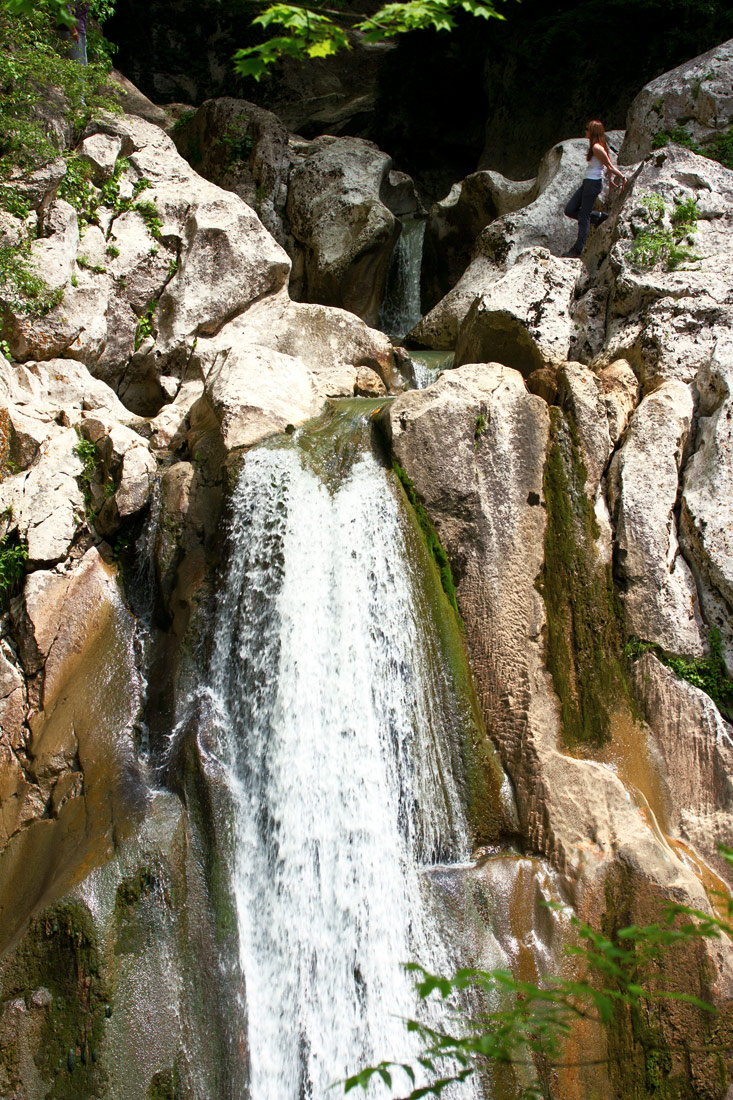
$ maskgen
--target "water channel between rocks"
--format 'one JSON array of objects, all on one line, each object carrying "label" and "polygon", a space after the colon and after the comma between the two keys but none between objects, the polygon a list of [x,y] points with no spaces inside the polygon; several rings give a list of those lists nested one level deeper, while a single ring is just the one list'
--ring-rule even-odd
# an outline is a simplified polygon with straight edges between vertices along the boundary
[{"label": "water channel between rocks", "polygon": [[[435,600],[421,575],[426,565],[420,534],[409,521],[400,488],[369,447],[369,415],[377,402],[345,401],[291,439],[258,448],[247,455],[234,496],[229,568],[219,608],[210,682],[218,716],[219,753],[227,769],[236,816],[231,863],[244,982],[252,1100],[323,1100],[332,1084],[377,1059],[412,1060],[417,1052],[402,1020],[416,1012],[412,982],[401,965],[412,959],[443,973],[466,957],[467,936],[456,933],[452,882],[462,866],[470,874],[470,836],[464,808],[462,748],[474,711],[460,684],[435,619]],[[482,937],[482,965],[505,965],[508,957],[495,937]]]}]

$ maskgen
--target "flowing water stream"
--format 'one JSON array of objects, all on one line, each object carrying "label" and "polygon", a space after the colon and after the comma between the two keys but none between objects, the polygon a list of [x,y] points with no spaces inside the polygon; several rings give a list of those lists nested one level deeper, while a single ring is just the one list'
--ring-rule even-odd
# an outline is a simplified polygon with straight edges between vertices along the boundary
[{"label": "flowing water stream", "polygon": [[401,233],[393,252],[388,273],[384,302],[380,312],[379,327],[393,339],[401,339],[421,320],[420,277],[426,222],[424,218],[407,218],[401,221]]},{"label": "flowing water stream", "polygon": [[442,972],[456,964],[439,921],[430,867],[468,860],[471,845],[462,802],[457,752],[468,705],[454,686],[421,574],[419,536],[407,521],[401,492],[370,449],[368,415],[376,403],[348,401],[293,438],[249,452],[234,495],[229,570],[219,608],[211,677],[220,746],[236,808],[232,870],[244,980],[252,1100],[324,1100],[332,1083],[380,1058],[408,1060],[416,1054],[401,1018],[416,1013],[412,984],[400,965],[411,958]]}]

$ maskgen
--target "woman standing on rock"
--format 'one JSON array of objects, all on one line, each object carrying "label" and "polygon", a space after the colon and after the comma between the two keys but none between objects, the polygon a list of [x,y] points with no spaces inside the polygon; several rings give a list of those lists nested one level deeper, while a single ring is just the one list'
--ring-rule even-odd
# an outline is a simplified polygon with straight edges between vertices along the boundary
[{"label": "woman standing on rock", "polygon": [[598,120],[590,121],[585,134],[589,143],[586,159],[588,163],[584,180],[581,186],[573,195],[566,206],[564,212],[566,216],[578,221],[578,232],[576,241],[571,250],[563,255],[567,257],[580,257],[587,238],[591,222],[597,226],[607,219],[607,214],[593,211],[594,204],[602,189],[604,168],[613,176],[626,183],[626,178],[614,165],[610,157],[603,124]]}]

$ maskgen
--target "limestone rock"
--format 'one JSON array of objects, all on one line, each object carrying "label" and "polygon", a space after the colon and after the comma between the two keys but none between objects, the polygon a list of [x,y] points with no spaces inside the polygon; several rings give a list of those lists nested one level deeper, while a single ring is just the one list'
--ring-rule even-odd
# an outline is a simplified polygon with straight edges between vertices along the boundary
[{"label": "limestone rock", "polygon": [[189,210],[182,232],[180,267],[165,289],[160,301],[159,317],[160,337],[164,344],[178,343],[187,336],[210,335],[256,299],[279,289],[287,279],[291,267],[288,258],[266,231],[253,211],[234,196],[228,196],[209,185],[209,195],[198,195],[198,203],[192,204],[189,192],[187,205]]},{"label": "limestone rock", "polygon": [[667,830],[690,844],[701,859],[718,870],[726,880],[730,880],[730,868],[719,855],[718,845],[728,844],[733,825],[733,727],[724,721],[711,699],[702,691],[680,679],[651,653],[645,653],[637,663],[634,672],[634,683],[646,721],[653,734],[663,762],[661,773],[667,790],[668,812]]},{"label": "limestone rock", "polygon": [[[686,896],[706,906],[703,888],[672,848],[645,822],[616,773],[598,762],[570,757],[558,749],[559,712],[544,664],[544,605],[535,583],[543,562],[546,513],[542,507],[545,455],[549,440],[549,414],[545,401],[528,393],[519,373],[497,364],[463,366],[443,374],[428,390],[410,392],[394,400],[387,413],[394,455],[407,472],[434,525],[451,562],[482,709],[514,785],[523,833],[534,850],[547,854],[568,877],[580,911],[598,918],[604,903],[603,886],[613,866],[631,873],[633,882],[653,883],[662,896]],[[486,429],[475,439],[476,416],[482,415]]]},{"label": "limestone rock", "polygon": [[25,199],[31,209],[36,211],[45,206],[51,201],[59,184],[66,172],[66,163],[63,157],[59,157],[27,173],[17,169],[12,170],[8,178],[8,186]]},{"label": "limestone rock", "polygon": [[35,811],[0,853],[0,908],[1,950],[7,949],[33,911],[66,891],[109,855],[112,849],[134,827],[145,799],[134,752],[131,728],[140,708],[140,681],[135,667],[132,618],[125,609],[113,570],[104,564],[94,548],[67,572],[36,572],[30,576],[17,615],[26,672],[43,671],[37,710],[29,717],[28,770],[36,800]]},{"label": "limestone rock", "polygon": [[529,374],[526,379],[527,389],[532,393],[542,398],[549,405],[554,405],[557,401],[558,394],[557,373],[553,367],[540,367]]},{"label": "limestone rock", "polygon": [[65,558],[84,519],[84,500],[78,481],[84,465],[76,452],[78,437],[75,431],[69,428],[48,439],[40,446],[37,461],[26,473],[18,474],[0,483],[0,510],[12,508],[13,525],[22,539],[27,540],[29,565],[39,566],[57,562]]},{"label": "limestone rock", "polygon": [[[673,377],[689,384],[711,356],[716,343],[732,327],[733,311],[730,300],[730,272],[733,265],[733,175],[719,164],[672,145],[647,157],[620,199],[619,213],[599,232],[605,235],[589,242],[587,260],[596,297],[600,294],[602,324],[580,352],[584,361],[591,361],[599,369],[622,357],[630,363],[646,391]],[[663,260],[652,266],[640,266],[633,256],[633,243],[640,232],[673,231],[672,215],[680,202],[697,202],[696,233],[680,244],[699,260],[690,259],[671,269]],[[667,209],[662,222],[658,225],[641,200],[648,195],[660,195]],[[581,297],[574,314],[579,323],[585,299]]]},{"label": "limestone rock", "polygon": [[658,77],[645,86],[632,102],[627,115],[627,131],[619,157],[620,163],[629,164],[642,160],[652,149],[655,137],[660,134],[672,135],[680,129],[686,131],[693,141],[704,146],[726,131],[733,111],[733,40],[730,40]]},{"label": "limestone rock", "polygon": [[700,583],[702,602],[708,624],[720,629],[728,669],[733,670],[733,508],[733,345],[729,339],[720,342],[710,362],[697,376],[696,387],[699,398],[697,427],[693,454],[685,467],[680,525],[680,541]]},{"label": "limestone rock", "polygon": [[290,292],[296,299],[344,307],[371,324],[376,324],[386,282],[389,261],[398,233],[397,221],[380,199],[380,191],[391,167],[390,158],[371,143],[360,139],[323,136],[310,143],[294,164],[290,174],[287,208],[290,227],[298,248],[298,258],[294,264]]},{"label": "limestone rock", "polygon": [[588,368],[579,363],[569,362],[560,367],[557,374],[559,403],[571,414],[577,431],[587,475],[585,489],[590,499],[594,498],[611,452],[611,445],[606,408],[601,380]]},{"label": "limestone rock", "polygon": [[536,180],[514,182],[493,171],[480,171],[455,184],[448,195],[431,208],[426,226],[421,279],[424,297],[431,307],[454,287],[468,266],[475,241],[480,232],[497,218],[529,204],[536,195]]},{"label": "limestone rock", "polygon": [[611,444],[615,446],[625,430],[629,417],[638,403],[640,395],[640,387],[635,374],[626,360],[620,359],[599,371],[599,376],[605,397],[608,425]]},{"label": "limestone rock", "polygon": [[153,103],[126,77],[116,69],[112,69],[110,76],[113,82],[112,88],[119,102],[126,114],[139,117],[150,123],[163,127],[167,120],[166,111]]},{"label": "limestone rock", "polygon": [[207,380],[204,395],[191,412],[192,430],[203,411],[198,406],[206,405],[214,414],[220,430],[222,444],[226,450],[249,446],[284,429],[289,424],[297,424],[316,415],[320,408],[321,400],[305,364],[292,356],[254,346],[235,347],[212,371]]},{"label": "limestone rock", "polygon": [[[552,148],[541,161],[536,180],[523,182],[518,192],[504,185],[499,178],[492,175],[489,187],[492,200],[502,212],[481,231],[475,241],[466,245],[472,251],[470,264],[457,283],[411,332],[408,338],[424,347],[451,348],[455,346],[459,327],[476,298],[490,290],[492,284],[508,272],[523,251],[543,248],[560,257],[573,243],[575,224],[564,217],[561,211],[584,176],[587,142],[577,139],[562,142]],[[619,132],[608,132],[609,144],[612,150],[618,148]],[[578,264],[566,263],[574,278],[579,275]]]},{"label": "limestone rock", "polygon": [[34,265],[48,286],[52,289],[63,287],[69,282],[73,269],[79,242],[79,234],[76,213],[73,207],[63,199],[57,199],[52,205],[45,223],[45,228],[48,235],[34,241],[31,245]]},{"label": "limestone rock", "polygon": [[178,432],[183,426],[192,406],[203,395],[204,383],[200,380],[193,380],[182,383],[173,401],[163,406],[155,418],[150,422],[151,432],[150,444],[152,449],[161,449],[171,446]]},{"label": "limestone rock", "polygon": [[291,160],[287,129],[275,114],[244,100],[221,97],[205,101],[195,113],[174,135],[177,147],[201,175],[222,187],[235,193],[257,212],[264,226],[283,247],[288,249],[289,236],[283,220]]},{"label": "limestone rock", "polygon": [[77,154],[93,168],[95,181],[100,183],[110,179],[113,175],[122,146],[122,138],[101,134],[91,134],[82,141]]},{"label": "limestone rock", "polygon": [[523,253],[505,275],[495,281],[474,301],[460,326],[456,347],[456,363],[490,361],[501,362],[526,376],[545,365],[567,361],[572,331],[571,307],[575,291],[576,273],[566,261],[554,258],[545,249],[533,249]]},{"label": "limestone rock", "polygon": [[644,399],[631,418],[624,443],[612,460],[608,481],[609,501],[614,521],[618,551],[618,567],[626,585],[622,594],[627,632],[658,644],[668,652],[699,656],[704,650],[700,612],[694,578],[679,548],[675,515],[680,471],[688,442],[693,410],[692,398],[688,386],[671,380]]}]

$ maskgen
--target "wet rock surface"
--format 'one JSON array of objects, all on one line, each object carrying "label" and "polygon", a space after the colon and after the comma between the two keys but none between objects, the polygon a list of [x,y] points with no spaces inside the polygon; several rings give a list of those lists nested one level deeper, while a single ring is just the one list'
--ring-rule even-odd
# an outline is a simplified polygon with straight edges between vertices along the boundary
[{"label": "wet rock surface", "polygon": [[[89,1095],[172,1095],[184,1069],[192,1095],[243,1095],[247,1052],[211,989],[173,988],[165,959],[174,958],[192,986],[219,967],[218,944],[236,935],[215,847],[226,829],[210,793],[223,787],[193,691],[210,627],[227,494],[242,452],[317,415],[329,397],[400,392],[392,343],[374,328],[400,214],[416,211],[415,188],[375,145],[350,137],[293,138],[269,112],[231,99],[207,102],[177,133],[193,163],[198,140],[203,178],[185,161],[146,104],[89,125],[78,148],[98,193],[95,222],[83,226],[76,209],[56,195],[64,164],[56,162],[22,182],[41,231],[31,250],[36,271],[64,297],[40,317],[6,305],[10,359],[0,358],[0,547],[23,551],[20,573],[0,596],[0,954],[0,1040],[13,1043],[13,1059],[0,1060],[0,1091],[40,1099],[52,1076],[60,1088],[83,1055]],[[708,873],[729,874],[715,849],[731,827],[731,727],[710,696],[675,676],[663,659],[711,660],[719,636],[721,659],[733,668],[732,283],[733,172],[678,145],[651,151],[590,239],[582,262],[561,258],[573,235],[561,212],[584,167],[585,142],[566,141],[549,150],[535,179],[516,183],[488,170],[472,174],[430,213],[432,296],[448,290],[411,334],[415,342],[455,350],[458,365],[424,390],[402,393],[384,411],[389,447],[436,530],[451,566],[484,716],[516,794],[518,834],[524,849],[551,861],[579,914],[597,924],[656,918],[655,904],[669,898],[706,909]],[[692,94],[696,141],[721,132],[727,44],[707,77],[707,56],[663,78],[661,127]],[[209,1017],[233,1081],[182,1066],[181,1049],[201,1050]],[[70,999],[74,1037],[52,1064],[38,1053],[59,996]],[[86,945],[71,971],[81,999],[57,985],[48,929]],[[145,1021],[122,1022],[148,1001],[155,1032],[139,1083],[125,1083],[118,1052],[145,1045]],[[550,570],[562,567],[576,598],[604,606],[584,620],[577,602],[563,621],[549,598]],[[639,262],[639,234],[667,232],[686,252],[678,262]],[[607,698],[589,655],[611,636],[623,689]],[[623,148],[639,158],[655,131],[642,95]],[[569,738],[571,709],[604,713],[604,735],[581,743]],[[720,1004],[731,994],[729,960],[718,946],[703,961]],[[690,1017],[674,1013],[659,1025],[667,1041],[706,1040]],[[696,217],[684,239],[675,240],[675,212],[693,207]],[[20,220],[9,215],[0,222],[3,240],[22,236]],[[112,1017],[104,1014],[113,974],[120,983]],[[694,1062],[689,1079],[711,1080],[709,1067]],[[701,960],[683,979],[699,993]],[[586,1083],[602,1095],[611,1086],[591,1075]],[[622,670],[623,641],[635,639]]]}]

